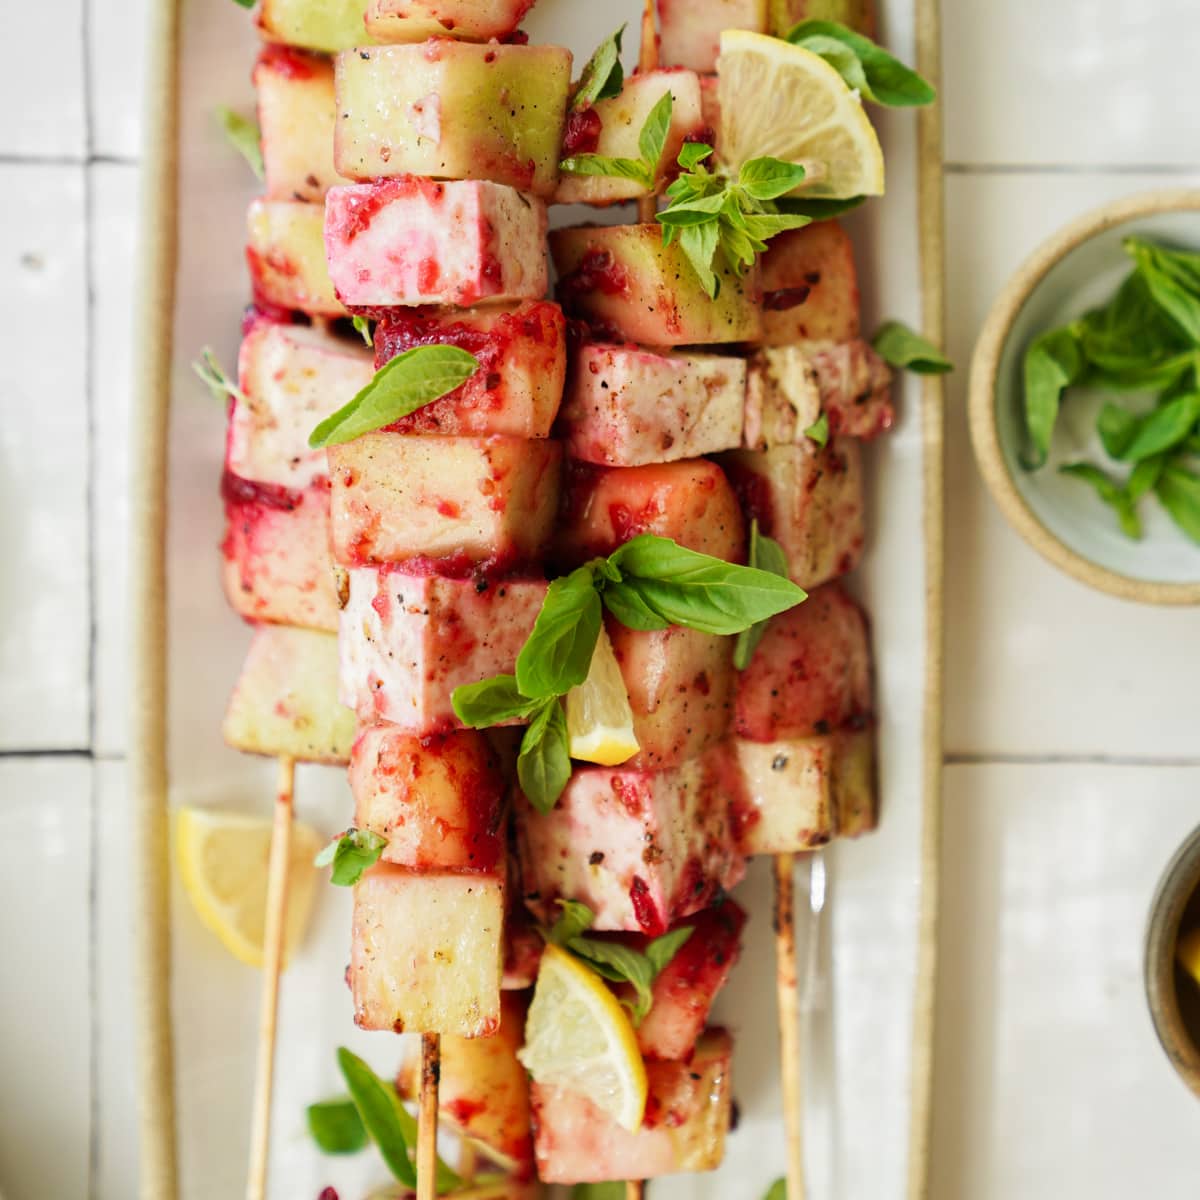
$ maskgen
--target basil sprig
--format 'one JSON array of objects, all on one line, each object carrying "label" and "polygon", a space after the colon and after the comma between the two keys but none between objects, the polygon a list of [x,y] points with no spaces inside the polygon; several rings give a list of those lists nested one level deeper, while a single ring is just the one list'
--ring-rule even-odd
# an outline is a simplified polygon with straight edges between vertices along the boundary
[{"label": "basil sprig", "polygon": [[378,862],[387,844],[387,839],[371,831],[352,827],[330,841],[315,857],[314,865],[319,868],[332,865],[331,882],[338,886],[352,886],[358,882],[364,873]]},{"label": "basil sprig", "polygon": [[923,375],[943,374],[953,371],[953,364],[928,340],[899,321],[889,321],[880,327],[872,341],[873,348],[889,365]]},{"label": "basil sprig", "polygon": [[785,1178],[779,1178],[774,1181],[765,1195],[764,1200],[787,1200],[787,1182]]},{"label": "basil sprig", "polygon": [[309,446],[316,449],[345,443],[391,424],[450,393],[469,379],[480,367],[475,356],[458,347],[438,344],[421,346],[408,350],[387,362],[351,401],[316,426],[309,438]]},{"label": "basil sprig", "polygon": [[647,190],[654,190],[673,112],[673,95],[668,90],[652,108],[639,134],[639,159],[632,159],[587,153],[570,156],[560,162],[560,170],[567,174],[625,178],[635,181]]},{"label": "basil sprig", "polygon": [[917,73],[900,62],[869,38],[835,21],[813,19],[800,22],[787,33],[786,40],[820,56],[836,70],[850,87],[856,89],[864,99],[892,107],[925,106],[936,100],[936,90]]},{"label": "basil sprig", "polygon": [[572,103],[572,109],[582,110],[601,100],[618,96],[623,88],[624,72],[620,57],[622,38],[627,25],[623,25],[602,42],[584,66]]},{"label": "basil sprig", "polygon": [[788,579],[756,566],[741,566],[685,548],[667,538],[644,533],[624,544],[606,559],[597,559],[552,582],[530,635],[517,658],[515,675],[502,675],[455,689],[451,700],[458,719],[471,729],[513,722],[528,721],[518,760],[518,775],[527,798],[543,813],[552,809],[570,777],[567,728],[559,698],[586,680],[601,627],[603,609],[632,630],[659,630],[676,624],[715,635],[736,635],[806,599],[806,593]]},{"label": "basil sprig", "polygon": [[[749,565],[769,572],[783,578],[789,578],[789,570],[786,555],[778,542],[760,532],[757,518],[751,521],[749,552]],[[766,631],[769,622],[765,620],[756,623],[739,634],[735,644],[734,663],[736,670],[744,670],[748,667],[756,649]]]},{"label": "basil sprig", "polygon": [[249,401],[242,390],[233,382],[224,370],[211,347],[204,347],[199,357],[191,363],[194,372],[206,385],[216,400],[223,402],[229,397],[241,403],[248,405]]},{"label": "basil sprig", "polygon": [[627,1194],[627,1184],[623,1181],[606,1181],[608,1182],[578,1184],[573,1187],[571,1193],[571,1200],[624,1200]]},{"label": "basil sprig", "polygon": [[368,1139],[367,1132],[353,1100],[347,1096],[314,1103],[306,1108],[306,1119],[310,1133],[320,1149],[325,1153],[334,1155],[355,1153],[366,1146]]},{"label": "basil sprig", "polygon": [[257,179],[261,181],[265,179],[265,169],[261,147],[261,135],[257,123],[225,106],[221,106],[216,109],[216,116],[228,142],[244,159],[250,167]]}]

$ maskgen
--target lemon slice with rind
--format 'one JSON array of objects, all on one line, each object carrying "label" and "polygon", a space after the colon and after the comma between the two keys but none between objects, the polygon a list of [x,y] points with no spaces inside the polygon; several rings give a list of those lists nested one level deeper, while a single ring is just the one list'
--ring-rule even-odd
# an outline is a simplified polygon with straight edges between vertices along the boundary
[{"label": "lemon slice with rind", "polygon": [[633,730],[633,714],[626,687],[609,638],[605,630],[601,628],[585,682],[567,692],[565,703],[570,757],[581,761],[610,766],[619,765],[637,753],[640,747]]}]

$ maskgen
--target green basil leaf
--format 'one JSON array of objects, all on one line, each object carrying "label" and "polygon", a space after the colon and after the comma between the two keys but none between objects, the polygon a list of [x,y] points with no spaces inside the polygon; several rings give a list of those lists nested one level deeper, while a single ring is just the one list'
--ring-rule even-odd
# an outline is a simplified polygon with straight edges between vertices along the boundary
[{"label": "green basil leaf", "polygon": [[806,598],[806,594],[792,582],[760,569],[740,566],[687,549],[666,538],[644,533],[621,546],[611,558],[624,577],[621,587],[634,590],[647,609],[670,622],[713,634],[732,635],[790,608]]},{"label": "green basil leaf", "polygon": [[892,366],[908,370],[917,374],[941,374],[953,371],[953,364],[928,340],[899,321],[889,321],[880,327],[872,342],[872,346],[881,357]]},{"label": "green basil leaf", "polygon": [[561,171],[568,174],[625,178],[630,179],[646,187],[653,186],[653,179],[645,164],[639,160],[603,156],[595,154],[579,154],[562,160],[559,165]]},{"label": "green basil leaf", "polygon": [[1024,371],[1026,429],[1031,449],[1021,460],[1026,470],[1038,468],[1046,461],[1064,390],[1078,380],[1084,369],[1084,362],[1077,330],[1071,326],[1044,333],[1033,342],[1025,356]]},{"label": "green basil leaf", "polygon": [[1117,390],[1139,390],[1169,387],[1195,366],[1196,354],[1179,328],[1158,306],[1141,271],[1130,272],[1108,304],[1086,313],[1077,326],[1084,355],[1089,367],[1087,383]]},{"label": "green basil leaf", "polygon": [[561,947],[573,938],[580,936],[594,924],[595,914],[587,905],[579,901],[558,899],[557,903],[562,910],[555,924],[545,935],[548,941]]},{"label": "green basil leaf", "polygon": [[660,223],[668,227],[681,227],[714,222],[726,202],[726,196],[720,192],[673,205],[662,213]]},{"label": "green basil leaf", "polygon": [[784,197],[776,201],[776,206],[784,213],[809,217],[813,221],[828,220],[860,207],[866,200],[865,195],[843,199],[808,199],[801,197]]},{"label": "green basil leaf", "polygon": [[601,626],[602,610],[593,568],[585,566],[551,583],[531,633],[516,660],[516,681],[521,694],[536,699],[562,695],[586,680]]},{"label": "green basil leaf", "polygon": [[755,213],[742,216],[747,234],[761,242],[765,242],[783,232],[804,227],[812,223],[811,218],[805,215],[781,213]]},{"label": "green basil leaf", "polygon": [[622,582],[608,585],[602,593],[602,600],[606,609],[622,624],[628,628],[641,631],[661,630],[669,626],[670,622],[648,606],[636,589]]},{"label": "green basil leaf", "polygon": [[1117,457],[1129,462],[1138,462],[1176,447],[1186,439],[1200,420],[1200,393],[1189,393],[1177,397],[1135,421],[1135,428],[1128,443]]},{"label": "green basil leaf", "polygon": [[320,868],[332,865],[331,882],[338,886],[354,886],[367,870],[378,862],[387,844],[387,839],[371,831],[351,827],[326,845],[314,859],[314,865]]},{"label": "green basil leaf", "polygon": [[627,1193],[626,1182],[607,1182],[578,1184],[574,1186],[571,1192],[571,1200],[625,1200]]},{"label": "green basil leaf", "polygon": [[371,323],[367,318],[358,315],[352,316],[352,325],[356,332],[358,332],[367,346],[373,348],[373,335]]},{"label": "green basil leaf", "polygon": [[211,347],[204,347],[199,357],[191,364],[194,372],[206,385],[216,400],[223,402],[229,397],[241,403],[248,405],[249,401],[242,390],[234,383],[225,372]]},{"label": "green basil leaf", "polygon": [[802,165],[768,157],[761,157],[745,162],[739,171],[738,182],[753,198],[761,200],[773,200],[790,192],[803,183],[806,173]]},{"label": "green basil leaf", "polygon": [[719,228],[717,220],[713,220],[704,224],[689,226],[680,232],[680,246],[699,279],[704,290],[711,298],[716,299],[720,291],[720,280],[714,271],[713,264],[719,240]]},{"label": "green basil leaf", "polygon": [[848,87],[859,92],[864,100],[875,100],[862,63],[856,52],[844,43],[832,37],[814,34],[794,43],[822,58],[839,73]]},{"label": "green basil leaf", "polygon": [[1114,459],[1120,459],[1131,442],[1137,430],[1138,420],[1137,416],[1123,407],[1107,402],[1097,416],[1097,432],[1107,454]]},{"label": "green basil leaf", "polygon": [[552,810],[570,778],[571,770],[566,722],[562,707],[556,698],[544,704],[527,729],[522,742],[517,764],[518,778],[524,795],[539,812],[547,813]]},{"label": "green basil leaf", "polygon": [[645,955],[651,966],[655,980],[690,938],[694,931],[693,926],[685,926],[673,930],[652,940],[646,947]]},{"label": "green basil leaf", "polygon": [[1177,526],[1194,542],[1200,543],[1200,477],[1180,465],[1172,464],[1165,467],[1155,487],[1155,494]]},{"label": "green basil leaf", "polygon": [[394,1089],[379,1078],[364,1061],[344,1047],[337,1050],[338,1062],[352,1099],[364,1126],[394,1177],[406,1186],[415,1189],[417,1184],[416,1170],[410,1158],[402,1120],[398,1114],[403,1109]]},{"label": "green basil leaf", "polygon": [[615,97],[623,89],[624,73],[620,57],[622,46],[622,38],[626,28],[624,23],[620,28],[602,42],[584,66],[572,104],[572,109],[581,110],[600,100]]},{"label": "green basil leaf", "polygon": [[822,448],[827,444],[829,437],[829,423],[827,413],[822,412],[815,422],[814,422],[803,431],[805,436]]},{"label": "green basil leaf", "polygon": [[918,74],[898,61],[870,39],[837,22],[821,20],[806,20],[793,27],[786,35],[786,41],[802,45],[807,39],[818,37],[833,39],[854,52],[861,65],[869,90],[863,93],[865,97],[887,106],[899,107],[928,105],[936,99],[936,90]]},{"label": "green basil leaf", "polygon": [[479,362],[474,356],[458,347],[438,344],[418,346],[391,359],[351,401],[318,425],[310,435],[309,446],[316,449],[345,443],[389,425],[453,391],[467,381],[479,369]]},{"label": "green basil leaf", "polygon": [[235,3],[244,8],[249,9],[253,8],[257,0],[234,0]]},{"label": "green basil leaf", "polygon": [[1076,478],[1092,487],[1099,499],[1114,511],[1123,533],[1135,541],[1142,537],[1141,523],[1133,504],[1123,489],[1101,470],[1090,463],[1078,462],[1059,466],[1059,473]]},{"label": "green basil leaf", "polygon": [[1136,237],[1128,237],[1123,243],[1125,250],[1133,259],[1154,301],[1183,332],[1193,346],[1200,344],[1200,256],[1170,250]]},{"label": "green basil leaf", "polygon": [[451,699],[456,716],[467,728],[482,729],[512,721],[528,720],[541,706],[541,702],[523,695],[517,686],[515,677],[511,675],[499,675],[471,685],[461,685],[454,690]]},{"label": "green basil leaf", "polygon": [[637,999],[632,1008],[633,1024],[637,1026],[652,1006],[652,987],[655,973],[646,955],[616,941],[608,941],[580,936],[567,941],[567,948],[607,978],[629,983],[634,987]]},{"label": "green basil leaf", "polygon": [[1125,486],[1125,492],[1131,504],[1136,504],[1144,496],[1154,489],[1166,465],[1167,455],[1156,455],[1142,460],[1135,465]]},{"label": "green basil leaf", "polygon": [[685,172],[692,172],[698,167],[700,163],[709,158],[713,153],[713,147],[707,144],[699,142],[688,142],[683,144],[677,157],[677,162]]},{"label": "green basil leaf", "polygon": [[[770,572],[783,578],[788,578],[790,574],[786,555],[778,542],[760,532],[757,519],[752,519],[750,530],[750,540],[748,557],[750,566]],[[737,635],[734,654],[734,667],[740,671],[748,667],[758,646],[768,627],[768,621],[760,621]]]},{"label": "green basil leaf", "polygon": [[367,1133],[354,1102],[348,1096],[310,1104],[306,1110],[308,1128],[319,1148],[326,1154],[350,1154],[361,1150],[367,1143]]},{"label": "green basil leaf", "polygon": [[260,182],[265,179],[265,170],[261,147],[261,135],[257,123],[225,106],[216,108],[217,118],[228,142],[244,159]]},{"label": "green basil leaf", "polygon": [[787,1183],[785,1178],[779,1178],[773,1182],[763,1200],[787,1200]]},{"label": "green basil leaf", "polygon": [[656,178],[672,120],[673,108],[673,94],[668,89],[650,111],[639,135],[639,150],[651,181]]}]

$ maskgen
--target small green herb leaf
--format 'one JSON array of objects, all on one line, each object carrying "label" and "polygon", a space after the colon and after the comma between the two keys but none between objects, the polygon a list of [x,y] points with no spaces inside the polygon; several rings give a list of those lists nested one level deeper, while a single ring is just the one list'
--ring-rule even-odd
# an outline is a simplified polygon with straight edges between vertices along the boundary
[{"label": "small green herb leaf", "polygon": [[627,982],[635,988],[636,999],[631,1006],[631,1014],[636,1027],[653,1005],[652,989],[655,973],[646,955],[620,942],[580,936],[570,939],[567,944],[568,949],[604,977],[616,982]]},{"label": "small green herb leaf", "polygon": [[586,680],[600,630],[602,613],[593,569],[586,565],[551,583],[533,629],[516,660],[516,681],[521,695],[536,699],[562,695]]},{"label": "small green herb leaf", "polygon": [[541,701],[523,696],[513,675],[499,675],[471,685],[461,685],[454,690],[451,700],[456,716],[468,728],[481,729],[513,721],[526,721],[541,708]]},{"label": "small green herb leaf", "polygon": [[746,162],[739,171],[738,183],[752,198],[759,200],[774,200],[792,191],[803,183],[807,172],[802,165],[768,157],[760,157]]},{"label": "small green herb leaf", "polygon": [[1122,531],[1129,537],[1136,540],[1142,537],[1141,524],[1134,506],[1127,493],[1120,486],[1101,470],[1090,463],[1078,462],[1059,466],[1060,473],[1078,479],[1092,487],[1098,496],[1116,515]]},{"label": "small green herb leaf", "polygon": [[1135,465],[1125,486],[1125,491],[1131,503],[1136,505],[1139,500],[1155,488],[1167,463],[1167,455],[1157,455],[1144,459]]},{"label": "small green herb leaf", "polygon": [[1200,477],[1180,464],[1166,466],[1155,486],[1155,493],[1176,525],[1194,542],[1200,543]]},{"label": "small green herb leaf", "polygon": [[306,1110],[307,1123],[310,1132],[320,1149],[327,1154],[351,1154],[360,1150],[367,1144],[367,1133],[354,1102],[348,1096],[310,1104]]},{"label": "small green herb leaf", "polygon": [[1097,432],[1107,454],[1114,459],[1121,459],[1134,437],[1138,426],[1138,417],[1128,410],[1112,403],[1106,403],[1097,416]]},{"label": "small green herb leaf", "polygon": [[517,762],[518,778],[524,795],[538,811],[546,813],[552,810],[570,778],[571,770],[568,733],[563,708],[556,697],[546,701],[530,723],[523,738]]},{"label": "small green herb leaf", "polygon": [[625,1182],[618,1182],[611,1181],[599,1183],[587,1183],[575,1185],[571,1192],[571,1200],[625,1200],[627,1193],[627,1186]]},{"label": "small green herb leaf", "polygon": [[221,402],[231,398],[243,404],[249,404],[246,396],[237,385],[233,383],[223,369],[213,350],[209,347],[204,347],[199,358],[193,361],[192,368],[195,373],[208,387],[214,398]]},{"label": "small green herb leaf", "polygon": [[[785,579],[789,577],[789,569],[786,556],[780,544],[760,532],[757,518],[751,521],[749,553],[749,565],[772,573]],[[759,644],[766,631],[769,622],[764,620],[756,623],[746,630],[738,634],[734,653],[734,665],[737,670],[744,670],[748,667]]]},{"label": "small green herb leaf", "polygon": [[1136,463],[1174,448],[1184,442],[1200,420],[1200,393],[1189,393],[1176,397],[1139,419],[1135,418],[1131,435],[1117,458]]},{"label": "small green herb leaf", "polygon": [[573,109],[582,110],[597,101],[617,96],[623,88],[624,74],[620,57],[622,38],[626,27],[624,23],[620,28],[602,42],[585,65],[572,104]]},{"label": "small green herb leaf", "polygon": [[685,926],[673,930],[652,940],[647,946],[645,953],[653,970],[655,978],[668,966],[680,949],[687,943],[694,931],[693,926]]},{"label": "small green herb leaf", "polygon": [[806,216],[812,221],[823,221],[842,215],[861,206],[866,200],[865,195],[843,199],[822,199],[818,198],[808,199],[801,197],[784,197],[776,202],[776,206],[783,212],[791,215]]},{"label": "small green herb leaf", "polygon": [[[898,61],[870,39],[837,22],[813,19],[800,22],[787,33],[786,40],[809,49],[826,59],[846,80],[849,86],[858,88],[865,98],[886,106],[899,107],[928,105],[936,99],[935,89],[918,74]],[[848,71],[843,68],[845,51],[851,52],[857,65]],[[833,54],[830,43],[843,49],[843,55]]]},{"label": "small green herb leaf", "polygon": [[928,340],[899,321],[890,321],[881,326],[874,338],[872,344],[877,353],[892,366],[908,370],[917,374],[941,374],[953,371],[953,364]]},{"label": "small green herb leaf", "polygon": [[457,347],[446,345],[428,345],[413,348],[390,360],[350,402],[319,424],[310,435],[309,444],[313,449],[342,444],[391,424],[450,393],[469,379],[480,366],[475,356]]},{"label": "small green herb leaf", "polygon": [[249,9],[254,7],[256,0],[234,0],[235,3],[244,8]]},{"label": "small green herb leaf", "polygon": [[560,161],[560,171],[569,174],[625,178],[630,179],[648,188],[652,186],[653,180],[645,164],[639,160],[603,156],[595,154],[579,154]]},{"label": "small green herb leaf", "polygon": [[681,147],[677,160],[684,171],[691,171],[699,164],[713,155],[713,147],[702,142],[688,142]]},{"label": "small green herb leaf", "polygon": [[554,926],[545,934],[547,940],[560,947],[565,946],[571,939],[580,936],[594,924],[595,914],[587,905],[579,901],[559,899],[557,903],[562,911]]},{"label": "small green herb leaf", "polygon": [[773,1182],[763,1200],[787,1200],[787,1186],[786,1179],[780,1178]]},{"label": "small green herb leaf", "polygon": [[1043,466],[1046,461],[1064,390],[1079,379],[1085,368],[1077,327],[1069,326],[1043,334],[1034,341],[1027,352],[1024,363],[1025,419],[1030,448],[1021,461],[1027,470]]},{"label": "small green herb leaf", "polygon": [[260,141],[260,131],[256,122],[222,105],[215,110],[217,118],[228,142],[243,158],[250,167],[258,180],[262,181],[265,177],[265,170]]},{"label": "small green herb leaf", "polygon": [[652,108],[639,134],[639,150],[652,180],[656,177],[669,131],[673,112],[673,95],[669,89]]},{"label": "small green herb leaf", "polygon": [[829,435],[829,422],[827,413],[822,412],[816,420],[804,430],[804,435],[822,448],[828,443]]},{"label": "small green herb leaf", "polygon": [[338,886],[354,886],[367,870],[378,862],[387,844],[387,839],[369,830],[351,828],[334,839],[320,851],[314,860],[314,865],[320,868],[332,865],[331,882]]},{"label": "small green herb leaf", "polygon": [[1133,259],[1154,301],[1175,323],[1193,346],[1200,346],[1200,256],[1171,250],[1136,237],[1129,237],[1123,243],[1125,250]]},{"label": "small green herb leaf", "polygon": [[415,1188],[417,1183],[415,1168],[409,1156],[404,1124],[399,1116],[402,1106],[393,1088],[378,1077],[364,1061],[344,1047],[337,1050],[338,1062],[355,1107],[365,1129],[378,1148],[385,1162],[395,1178],[407,1187]]},{"label": "small green herb leaf", "polygon": [[352,319],[352,324],[355,331],[359,333],[367,346],[373,348],[373,334],[370,321],[366,318],[356,314]]}]

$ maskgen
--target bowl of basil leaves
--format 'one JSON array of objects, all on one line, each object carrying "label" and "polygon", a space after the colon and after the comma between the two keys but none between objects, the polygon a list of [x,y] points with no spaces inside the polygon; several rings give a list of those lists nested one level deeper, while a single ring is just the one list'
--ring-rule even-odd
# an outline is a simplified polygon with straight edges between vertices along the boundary
[{"label": "bowl of basil leaves", "polygon": [[1000,295],[984,326],[973,359],[970,388],[970,431],[982,475],[1009,522],[1045,557],[1083,582],[1124,598],[1160,604],[1200,604],[1200,190],[1170,190],[1138,195],[1110,204],[1073,222],[1035,252]]}]

